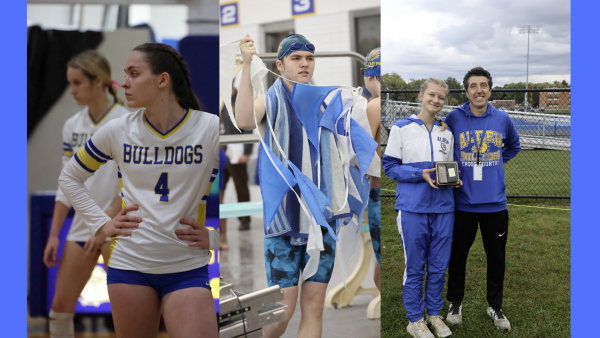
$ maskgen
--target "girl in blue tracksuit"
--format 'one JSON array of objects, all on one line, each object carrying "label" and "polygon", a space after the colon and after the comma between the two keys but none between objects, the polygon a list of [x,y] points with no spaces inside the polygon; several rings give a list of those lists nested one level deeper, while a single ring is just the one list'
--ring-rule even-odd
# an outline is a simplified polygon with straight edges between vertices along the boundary
[{"label": "girl in blue tracksuit", "polygon": [[[429,78],[424,83],[419,94],[419,99],[422,103],[420,113],[399,121],[392,126],[386,150],[382,161],[385,174],[390,178],[397,181],[395,209],[398,211],[397,224],[405,254],[406,267],[403,280],[403,301],[410,323],[407,328],[408,333],[415,337],[433,337],[426,326],[430,323],[439,337],[449,336],[451,332],[438,314],[444,303],[442,297],[445,272],[449,264],[454,224],[454,196],[451,186],[435,186],[434,161],[454,161],[453,135],[445,123],[436,115],[443,107],[449,88],[442,79]],[[427,324],[423,318],[424,310],[422,284],[425,273],[424,267],[427,266],[427,278],[425,288],[425,306],[428,312]]]}]

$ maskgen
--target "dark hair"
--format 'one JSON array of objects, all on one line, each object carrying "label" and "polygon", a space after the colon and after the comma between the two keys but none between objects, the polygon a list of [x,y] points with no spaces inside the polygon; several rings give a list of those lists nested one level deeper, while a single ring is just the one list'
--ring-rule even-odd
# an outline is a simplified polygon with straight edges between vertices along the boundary
[{"label": "dark hair", "polygon": [[468,91],[469,81],[470,77],[477,76],[483,76],[487,78],[488,80],[488,84],[489,88],[492,88],[493,82],[490,73],[481,67],[475,67],[468,71],[464,77],[463,82],[464,88],[467,92]]},{"label": "dark hair", "polygon": [[138,51],[145,54],[145,60],[149,65],[152,73],[156,75],[166,72],[169,74],[172,84],[172,89],[176,96],[180,106],[185,109],[191,108],[195,110],[201,110],[200,102],[192,90],[187,65],[180,53],[170,46],[165,44],[157,43],[147,43],[135,47],[132,51]]}]

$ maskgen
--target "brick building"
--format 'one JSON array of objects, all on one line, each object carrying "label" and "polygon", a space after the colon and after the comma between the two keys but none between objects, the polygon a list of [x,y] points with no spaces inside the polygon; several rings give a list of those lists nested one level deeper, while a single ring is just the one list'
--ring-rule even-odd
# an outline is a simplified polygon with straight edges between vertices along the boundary
[{"label": "brick building", "polygon": [[539,101],[539,107],[547,109],[571,109],[571,92],[554,92],[550,91],[548,92],[540,92]]},{"label": "brick building", "polygon": [[490,102],[496,109],[503,110],[514,110],[515,108],[515,100],[494,100]]}]

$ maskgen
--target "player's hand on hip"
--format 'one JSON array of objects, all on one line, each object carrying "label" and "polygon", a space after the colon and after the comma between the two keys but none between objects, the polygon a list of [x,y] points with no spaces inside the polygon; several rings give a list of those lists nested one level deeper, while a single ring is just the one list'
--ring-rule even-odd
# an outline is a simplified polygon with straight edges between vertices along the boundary
[{"label": "player's hand on hip", "polygon": [[433,188],[438,189],[438,188],[435,184],[435,180],[430,177],[430,173],[436,171],[436,168],[432,168],[430,169],[424,169],[422,172],[422,176],[424,180],[425,181]]},{"label": "player's hand on hip", "polygon": [[91,236],[85,243],[83,248],[85,251],[86,256],[91,256],[96,255],[101,252],[101,249],[106,239],[106,238],[102,232],[99,233],[99,234],[95,236]]},{"label": "player's hand on hip", "polygon": [[97,235],[103,233],[104,237],[112,237],[117,235],[124,236],[130,236],[131,234],[129,230],[139,228],[139,223],[143,220],[139,217],[134,216],[130,215],[127,215],[128,212],[136,210],[139,208],[137,205],[130,205],[132,206],[127,206],[120,211],[113,219],[109,221],[100,228],[96,234]]},{"label": "player's hand on hip", "polygon": [[59,241],[58,237],[50,237],[46,245],[44,252],[43,260],[44,264],[48,267],[52,267],[56,265],[58,262],[57,254],[59,246]]},{"label": "player's hand on hip", "polygon": [[187,245],[190,247],[197,247],[209,250],[210,245],[208,229],[204,225],[200,225],[192,218],[185,219],[181,219],[180,224],[190,225],[190,228],[184,229],[179,229],[174,231],[178,239],[192,242]]},{"label": "player's hand on hip", "polygon": [[246,35],[241,41],[239,46],[241,51],[242,57],[244,64],[250,64],[252,60],[252,55],[253,55],[257,54],[256,49],[254,45],[254,41],[248,36],[250,35]]}]

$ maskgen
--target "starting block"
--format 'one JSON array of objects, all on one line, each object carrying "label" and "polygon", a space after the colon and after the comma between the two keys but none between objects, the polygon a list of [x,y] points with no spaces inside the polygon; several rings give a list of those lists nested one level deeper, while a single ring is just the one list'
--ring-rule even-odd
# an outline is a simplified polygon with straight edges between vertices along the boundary
[{"label": "starting block", "polygon": [[285,313],[284,309],[288,306],[277,302],[283,300],[283,293],[279,286],[274,286],[261,290],[246,294],[238,291],[234,291],[232,284],[220,282],[220,313],[218,317],[219,321],[219,338],[233,338],[237,337],[254,338],[263,336],[262,327],[275,323],[285,319]]}]

